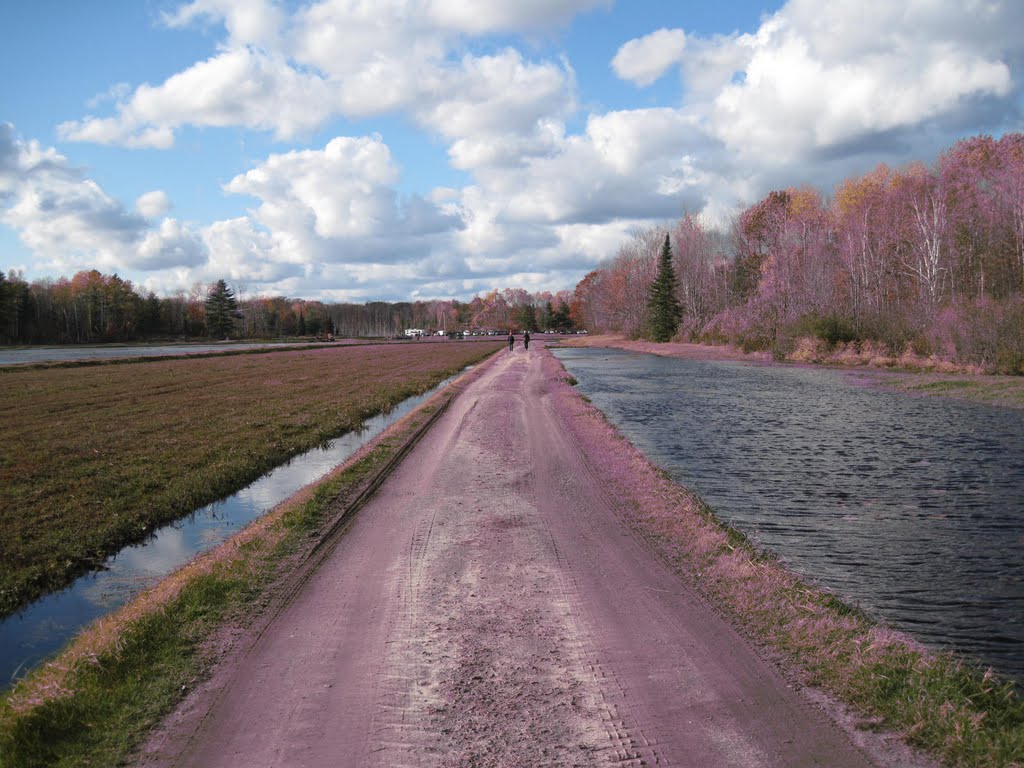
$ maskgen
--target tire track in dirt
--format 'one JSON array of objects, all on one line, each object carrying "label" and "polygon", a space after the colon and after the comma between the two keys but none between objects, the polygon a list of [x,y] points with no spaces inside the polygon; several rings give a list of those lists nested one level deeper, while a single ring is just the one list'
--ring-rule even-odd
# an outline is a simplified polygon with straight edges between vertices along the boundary
[{"label": "tire track in dirt", "polygon": [[513,766],[867,766],[868,762],[821,712],[807,705],[731,628],[714,615],[629,532],[602,484],[551,408],[538,353],[506,353],[460,396],[361,512],[321,567],[244,657],[228,660],[223,684],[198,728],[189,720],[145,755],[147,766],[468,766],[483,768]]},{"label": "tire track in dirt", "polygon": [[[463,438],[451,447],[448,467],[439,467],[436,482],[445,489],[441,506],[443,540],[436,538],[418,561],[422,580],[405,588],[414,594],[401,625],[412,642],[390,648],[387,668],[406,670],[396,676],[405,686],[378,719],[376,765],[575,765],[608,764],[605,755],[628,766],[637,752],[614,713],[603,703],[592,665],[587,660],[569,595],[559,574],[558,550],[534,505],[534,459],[522,415],[523,402],[514,368],[497,378],[466,413],[457,430]],[[407,728],[409,721],[430,724],[427,730]]]}]

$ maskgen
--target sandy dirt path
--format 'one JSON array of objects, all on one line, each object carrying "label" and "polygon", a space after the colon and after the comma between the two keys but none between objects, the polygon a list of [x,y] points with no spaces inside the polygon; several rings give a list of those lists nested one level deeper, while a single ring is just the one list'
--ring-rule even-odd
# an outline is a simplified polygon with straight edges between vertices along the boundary
[{"label": "sandy dirt path", "polygon": [[865,766],[871,764],[823,712],[806,701],[726,623],[711,611],[629,531],[549,402],[538,351],[516,349],[494,364],[460,396],[363,510],[331,555],[251,648],[228,661],[214,678],[225,681],[151,741],[140,760],[149,766],[588,766],[607,765],[712,766]]}]

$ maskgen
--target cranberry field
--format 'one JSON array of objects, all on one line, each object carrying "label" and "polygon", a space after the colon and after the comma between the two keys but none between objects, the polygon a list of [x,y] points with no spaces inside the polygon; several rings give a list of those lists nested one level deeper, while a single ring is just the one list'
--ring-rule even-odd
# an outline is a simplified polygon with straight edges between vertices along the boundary
[{"label": "cranberry field", "polygon": [[0,372],[0,590],[0,616],[7,615],[31,599],[63,585],[122,546],[145,537],[156,525],[174,520],[241,487],[292,456],[359,426],[364,419],[432,386],[500,347],[500,343],[445,344],[338,347],[290,352],[66,368],[10,369]]}]

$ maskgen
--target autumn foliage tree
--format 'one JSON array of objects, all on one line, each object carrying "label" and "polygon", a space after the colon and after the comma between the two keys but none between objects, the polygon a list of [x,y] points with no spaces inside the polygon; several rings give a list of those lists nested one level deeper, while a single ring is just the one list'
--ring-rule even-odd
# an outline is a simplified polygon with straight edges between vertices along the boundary
[{"label": "autumn foliage tree", "polygon": [[[838,184],[830,200],[809,186],[775,190],[737,215],[728,232],[719,232],[687,215],[671,233],[679,285],[675,292],[682,314],[679,333],[686,338],[768,350],[784,356],[809,340],[831,350],[840,345],[877,349],[879,355],[934,357],[1005,372],[1024,373],[1024,133],[1011,133],[997,139],[980,135],[956,143],[931,166],[916,162],[903,168],[879,167]],[[572,311],[592,329],[635,335],[639,315],[650,328],[652,304],[637,300],[637,289],[649,286],[658,263],[644,239],[634,234],[604,265],[588,274],[576,287]]]},{"label": "autumn foliage tree", "polygon": [[648,301],[650,338],[656,342],[669,342],[677,331],[682,313],[682,308],[677,297],[678,283],[673,266],[670,236],[666,233],[659,258],[657,275],[650,287]]},{"label": "autumn foliage tree", "polygon": [[673,261],[679,284],[677,294],[681,307],[684,333],[689,336],[700,331],[712,317],[728,305],[730,290],[729,284],[731,262],[723,255],[721,239],[715,232],[704,226],[698,218],[688,214],[678,223],[673,233],[675,251]]},{"label": "autumn foliage tree", "polygon": [[138,291],[129,281],[91,269],[77,273],[71,278],[26,280],[16,271],[0,275],[0,344],[83,343],[137,339],[185,339],[210,336],[267,339],[325,333],[348,337],[395,337],[408,328],[464,330],[495,330],[522,329],[524,317],[531,327],[573,328],[572,291],[530,293],[520,288],[489,291],[464,302],[448,299],[421,300],[408,302],[327,303],[315,300],[246,294],[244,300],[234,296],[234,305],[227,304],[228,323],[210,331],[207,321],[223,315],[216,300],[208,305],[212,291],[219,293],[219,284],[194,283],[190,291],[181,289],[164,296]]}]

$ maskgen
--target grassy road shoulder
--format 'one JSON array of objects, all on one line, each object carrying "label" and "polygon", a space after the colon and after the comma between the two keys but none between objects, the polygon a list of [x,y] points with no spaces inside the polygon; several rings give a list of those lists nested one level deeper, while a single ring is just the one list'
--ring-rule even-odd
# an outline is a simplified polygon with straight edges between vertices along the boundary
[{"label": "grassy road shoulder", "polygon": [[302,491],[213,551],[198,558],[120,610],[93,624],[55,658],[20,681],[0,705],[0,767],[31,768],[50,766],[116,765],[127,757],[160,718],[202,680],[220,652],[287,597],[290,584],[317,545],[386,466],[420,430],[431,414],[481,372],[477,369],[464,377],[377,437],[324,480]]}]

